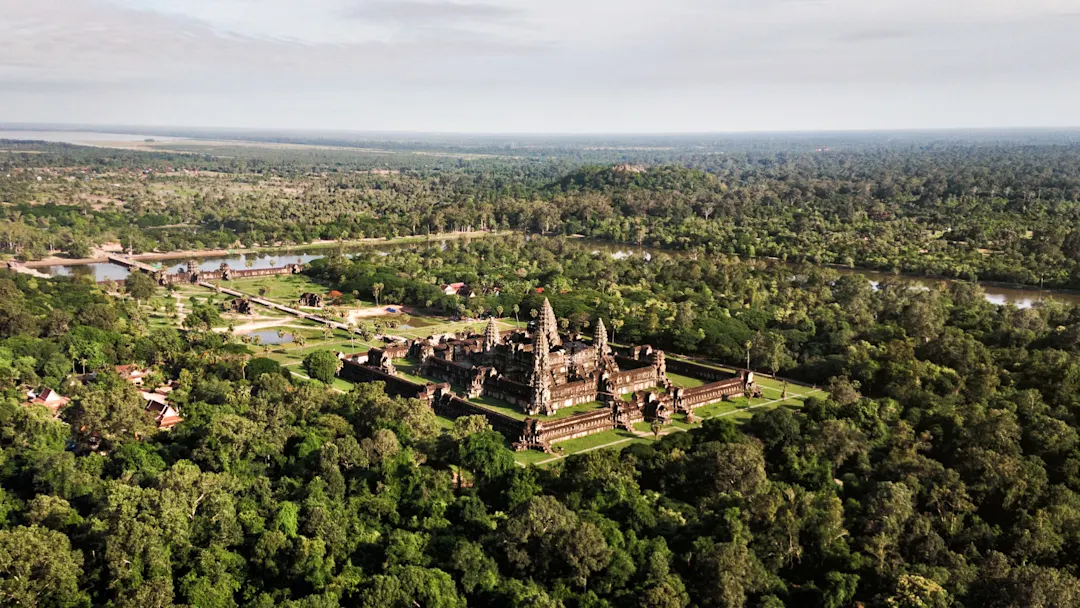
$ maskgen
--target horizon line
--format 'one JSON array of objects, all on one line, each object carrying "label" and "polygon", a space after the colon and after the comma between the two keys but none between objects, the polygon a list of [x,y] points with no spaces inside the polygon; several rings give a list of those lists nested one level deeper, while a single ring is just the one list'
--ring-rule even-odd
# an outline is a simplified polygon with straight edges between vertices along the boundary
[{"label": "horizon line", "polygon": [[[426,136],[517,137],[631,137],[654,136],[736,136],[815,135],[902,134],[972,132],[990,133],[997,132],[1061,132],[1080,131],[1080,125],[1042,126],[1004,126],[910,127],[828,129],[807,129],[704,131],[583,131],[579,132],[499,131],[459,131],[371,130],[348,128],[259,127],[241,126],[232,127],[212,126],[114,124],[103,123],[0,122],[0,129],[36,131],[57,130],[85,130],[104,133],[125,134],[125,130],[138,131],[173,130],[243,132],[256,132],[308,134]],[[133,136],[147,133],[132,132]]]}]

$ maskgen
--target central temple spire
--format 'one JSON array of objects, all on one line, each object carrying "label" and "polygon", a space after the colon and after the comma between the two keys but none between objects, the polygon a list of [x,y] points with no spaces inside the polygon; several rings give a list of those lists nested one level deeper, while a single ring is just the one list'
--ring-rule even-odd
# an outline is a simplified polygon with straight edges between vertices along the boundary
[{"label": "central temple spire", "polygon": [[605,326],[602,319],[598,317],[594,332],[593,341],[593,345],[599,356],[604,356],[610,353],[610,348],[608,344],[606,327]]},{"label": "central temple spire", "polygon": [[484,352],[489,352],[495,348],[500,342],[500,333],[496,324],[495,318],[491,317],[485,329],[482,345]]},{"label": "central temple spire", "polygon": [[552,413],[550,392],[552,381],[552,375],[549,369],[550,346],[547,332],[543,329],[544,324],[541,320],[541,327],[537,329],[533,339],[533,367],[529,377],[529,383],[532,390],[532,399],[528,411],[532,414],[542,413],[546,415]]},{"label": "central temple spire", "polygon": [[542,332],[546,334],[549,347],[561,346],[561,339],[558,333],[558,326],[554,311],[549,300],[545,298],[539,318],[539,324],[536,332]]}]

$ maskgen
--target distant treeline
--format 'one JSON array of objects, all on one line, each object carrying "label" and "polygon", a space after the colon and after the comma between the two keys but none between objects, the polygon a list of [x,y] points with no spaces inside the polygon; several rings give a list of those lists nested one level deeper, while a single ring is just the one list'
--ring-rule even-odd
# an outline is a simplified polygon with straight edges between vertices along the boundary
[{"label": "distant treeline", "polygon": [[[793,152],[717,151],[720,145],[604,148],[575,144],[536,146],[543,154],[516,156],[494,149],[486,156],[453,156],[454,143],[424,142],[445,153],[270,149],[237,146],[238,156],[112,150],[56,144],[6,144],[12,151],[0,156],[0,197],[5,201],[0,248],[27,257],[41,257],[48,245],[76,254],[90,244],[118,238],[137,250],[228,246],[238,242],[295,244],[314,240],[423,234],[463,228],[499,228],[551,234],[581,234],[617,242],[868,267],[884,270],[1080,289],[1080,146],[1067,132],[1054,140],[1025,141],[1018,131],[1009,137],[963,142],[894,137],[890,140],[855,138],[836,148],[789,144]],[[123,204],[123,210],[86,201],[89,193]]]}]

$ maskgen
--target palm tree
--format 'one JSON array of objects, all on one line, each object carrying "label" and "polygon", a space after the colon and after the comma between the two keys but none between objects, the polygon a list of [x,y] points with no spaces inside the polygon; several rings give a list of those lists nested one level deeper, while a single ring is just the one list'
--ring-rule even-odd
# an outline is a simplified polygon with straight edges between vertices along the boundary
[{"label": "palm tree", "polygon": [[304,351],[304,347],[306,343],[306,338],[301,334],[296,334],[294,337],[294,341],[299,347],[302,355]]},{"label": "palm tree", "polygon": [[520,310],[520,306],[518,304],[514,304],[513,308],[513,312],[515,317],[515,321],[520,324],[519,314]]},{"label": "palm tree", "polygon": [[372,287],[372,292],[375,298],[376,302],[376,306],[380,306],[379,298],[384,288],[384,284],[380,282],[378,283],[374,283]]}]

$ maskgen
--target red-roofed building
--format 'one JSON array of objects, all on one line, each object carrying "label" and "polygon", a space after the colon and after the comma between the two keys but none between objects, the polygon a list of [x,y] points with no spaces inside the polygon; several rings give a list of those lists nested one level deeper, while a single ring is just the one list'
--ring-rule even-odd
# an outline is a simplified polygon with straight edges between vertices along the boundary
[{"label": "red-roofed building", "polygon": [[463,282],[457,282],[441,286],[442,290],[445,295],[465,295],[461,293],[466,288],[466,284]]},{"label": "red-roofed building", "polygon": [[60,410],[70,402],[70,398],[62,396],[49,388],[45,388],[38,392],[30,391],[27,395],[29,404],[42,405],[49,409],[55,416],[59,415]]},{"label": "red-roofed building", "polygon": [[168,404],[166,396],[158,393],[151,393],[143,391],[140,396],[146,401],[145,410],[153,415],[156,423],[159,429],[168,430],[183,420],[178,411]]}]

